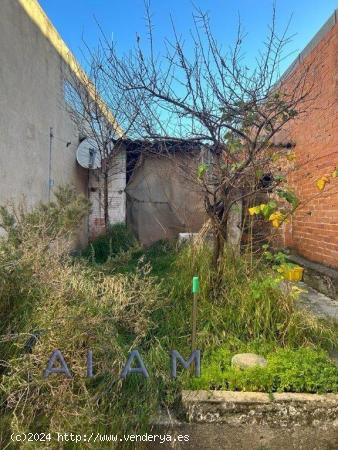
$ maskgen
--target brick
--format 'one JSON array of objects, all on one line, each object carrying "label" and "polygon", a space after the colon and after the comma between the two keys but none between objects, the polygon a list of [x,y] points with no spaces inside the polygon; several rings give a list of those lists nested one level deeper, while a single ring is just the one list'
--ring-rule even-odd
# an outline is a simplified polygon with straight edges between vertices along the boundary
[{"label": "brick", "polygon": [[[296,192],[302,203],[292,219],[292,226],[288,226],[284,233],[284,239],[288,246],[295,248],[298,252],[309,259],[334,267],[338,267],[338,179],[331,178],[323,192],[319,192],[315,184],[317,179],[323,175],[332,173],[338,165],[338,80],[336,76],[338,68],[338,22],[334,26],[305,58],[305,64],[312,64],[314,77],[314,89],[313,94],[317,95],[312,108],[292,122],[288,123],[287,130],[290,139],[296,143],[295,151],[296,159],[294,165],[286,166],[289,171],[288,183]],[[297,65],[289,80],[290,86],[301,68]]]}]

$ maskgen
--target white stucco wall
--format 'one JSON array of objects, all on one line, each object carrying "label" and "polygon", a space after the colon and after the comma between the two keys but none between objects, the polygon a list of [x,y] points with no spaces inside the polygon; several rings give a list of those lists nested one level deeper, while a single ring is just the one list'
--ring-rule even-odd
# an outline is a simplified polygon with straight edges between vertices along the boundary
[{"label": "white stucco wall", "polygon": [[[64,99],[64,78],[69,68],[48,39],[44,36],[36,25],[28,16],[17,0],[0,0],[0,176],[0,205],[14,199],[16,203],[24,197],[28,206],[32,206],[39,202],[48,200],[49,168],[50,128],[53,128],[51,172],[54,187],[61,184],[72,184],[78,191],[87,195],[88,183],[88,172],[77,165],[75,155],[78,144],[78,132],[67,111]],[[88,224],[83,224],[82,241],[85,242]]]}]

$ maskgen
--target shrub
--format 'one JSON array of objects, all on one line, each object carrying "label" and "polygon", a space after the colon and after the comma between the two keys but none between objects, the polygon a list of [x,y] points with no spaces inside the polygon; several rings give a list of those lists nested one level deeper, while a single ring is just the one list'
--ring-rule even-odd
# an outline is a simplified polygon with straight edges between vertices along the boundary
[{"label": "shrub", "polygon": [[0,334],[10,334],[13,330],[14,325],[20,327],[20,323],[26,323],[36,306],[36,301],[39,293],[43,287],[43,277],[48,271],[48,275],[52,280],[54,267],[60,264],[62,260],[69,252],[73,245],[74,233],[79,223],[89,211],[89,204],[85,197],[79,196],[70,187],[61,187],[55,193],[55,200],[47,205],[43,204],[38,205],[34,210],[28,211],[22,206],[16,209],[0,208],[0,224],[6,231],[6,237],[0,239],[0,265],[1,269],[0,286],[0,314],[2,318],[0,328]]},{"label": "shrub", "polygon": [[93,262],[101,264],[106,262],[109,259],[122,252],[124,252],[131,248],[136,246],[136,240],[125,224],[114,224],[110,227],[108,233],[101,235],[94,239],[82,253],[83,256],[89,259]]},{"label": "shrub", "polygon": [[[124,383],[118,378],[131,347],[145,346],[152,349],[144,357],[148,367],[156,366],[158,371],[163,350],[153,338],[157,325],[153,315],[156,310],[164,307],[166,300],[162,293],[161,282],[149,275],[150,269],[149,264],[139,264],[133,274],[106,274],[81,259],[72,259],[69,255],[69,240],[87,205],[82,199],[75,197],[69,190],[68,201],[58,196],[55,203],[40,206],[33,212],[21,213],[19,222],[5,212],[6,217],[12,218],[6,237],[0,240],[1,266],[5,276],[1,281],[0,300],[2,317],[0,349],[2,363],[0,393],[1,415],[4,419],[0,432],[3,444],[8,442],[11,432],[46,431],[53,432],[70,430],[85,434],[88,430],[107,433],[122,432],[132,425],[134,430],[144,427],[148,418],[156,411],[159,391],[169,371],[155,372],[150,381],[137,376],[128,378]],[[53,374],[45,380],[43,373],[51,353],[56,347],[61,350],[74,377],[69,379],[62,375]],[[88,348],[93,351],[95,377],[86,379],[86,356]],[[58,447],[56,443],[50,443],[51,448]]]}]

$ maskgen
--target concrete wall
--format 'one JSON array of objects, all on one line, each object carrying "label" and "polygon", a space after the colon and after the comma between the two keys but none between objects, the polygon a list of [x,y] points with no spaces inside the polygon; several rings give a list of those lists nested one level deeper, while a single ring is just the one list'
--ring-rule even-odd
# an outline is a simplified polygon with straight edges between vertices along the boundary
[{"label": "concrete wall", "polygon": [[[290,140],[296,142],[295,151],[296,159],[290,168],[289,183],[294,189],[303,204],[297,211],[285,228],[284,239],[284,245],[292,248],[307,259],[337,268],[338,264],[338,178],[333,178],[332,173],[338,166],[338,91],[337,87],[338,53],[338,9],[300,55],[283,79],[287,80],[292,73],[297,75],[303,65],[311,65],[310,79],[308,83],[313,83],[313,88],[311,96],[314,100],[306,114],[296,119],[286,131]],[[315,182],[323,175],[328,175],[330,180],[323,191],[319,192]]]},{"label": "concrete wall", "polygon": [[196,161],[190,156],[185,156],[183,152],[171,157],[148,154],[144,154],[134,170],[126,188],[127,196],[127,223],[142,244],[147,246],[161,239],[171,239],[177,237],[180,232],[198,232],[205,221],[206,217],[201,188],[193,180],[192,174],[196,173]]},{"label": "concrete wall", "polygon": [[160,449],[168,450],[172,448],[188,450],[220,449],[225,450],[256,450],[260,449],[279,450],[303,449],[310,450],[332,450],[338,448],[338,396],[333,394],[276,393],[213,391],[182,391],[181,410],[167,412],[163,410],[153,422],[154,428],[148,431],[153,435],[170,436],[159,445],[159,436],[154,443],[147,442],[146,449]]},{"label": "concrete wall", "polygon": [[[34,206],[38,201],[48,201],[49,171],[49,158],[50,140],[52,147],[51,176],[54,187],[61,184],[73,184],[78,191],[87,195],[88,172],[77,165],[75,155],[78,144],[78,132],[67,111],[64,99],[64,77],[67,76],[68,66],[51,41],[43,35],[36,23],[30,18],[18,0],[1,0],[0,5],[0,184],[0,205],[12,199],[17,202],[24,196],[28,206]],[[86,240],[87,223],[82,228],[82,243]],[[50,127],[53,131],[53,139],[50,139]]]}]

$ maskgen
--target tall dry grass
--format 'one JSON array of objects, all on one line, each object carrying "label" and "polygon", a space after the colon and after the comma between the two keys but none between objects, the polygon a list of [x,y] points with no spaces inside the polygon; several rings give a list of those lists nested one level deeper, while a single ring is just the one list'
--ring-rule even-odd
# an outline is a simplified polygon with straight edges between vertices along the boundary
[{"label": "tall dry grass", "polygon": [[[45,431],[52,432],[121,432],[137,419],[134,431],[144,426],[151,413],[156,410],[159,381],[155,376],[149,383],[137,376],[123,383],[119,377],[131,348],[137,348],[147,341],[150,346],[149,336],[157,325],[153,319],[153,313],[165,303],[160,282],[149,274],[148,265],[139,265],[135,273],[131,274],[110,276],[89,265],[86,261],[69,257],[69,251],[73,233],[88,207],[85,200],[78,197],[69,189],[64,189],[57,194],[56,201],[49,205],[42,205],[34,211],[10,214],[7,210],[2,209],[2,219],[8,235],[0,241],[0,265],[2,273],[0,284],[1,336],[0,340],[1,380],[0,388],[1,410],[1,448],[6,448],[11,432]],[[74,378],[53,374],[44,379],[43,372],[53,349],[61,349]],[[93,351],[94,378],[86,378],[86,356],[89,349]],[[55,442],[36,444],[34,448],[59,448]],[[156,343],[152,346],[153,360],[157,358]],[[29,443],[21,443],[19,448],[31,448]],[[98,448],[87,444],[84,448]]]},{"label": "tall dry grass", "polygon": [[201,292],[199,298],[200,346],[217,346],[224,340],[232,337],[246,341],[255,340],[263,340],[273,341],[280,345],[296,347],[307,345],[319,345],[328,348],[338,345],[337,328],[332,324],[317,318],[300,308],[298,303],[299,291],[296,287],[282,288],[282,277],[261,261],[253,266],[251,255],[235,255],[231,248],[225,248],[224,256],[220,265],[214,270],[211,264],[212,252],[210,246],[204,241],[197,240],[195,244],[185,246],[180,252],[176,261],[175,274],[176,272],[174,291],[177,297],[191,297],[191,280],[194,275],[199,275],[201,283]]}]

